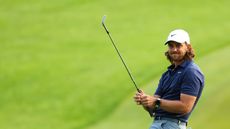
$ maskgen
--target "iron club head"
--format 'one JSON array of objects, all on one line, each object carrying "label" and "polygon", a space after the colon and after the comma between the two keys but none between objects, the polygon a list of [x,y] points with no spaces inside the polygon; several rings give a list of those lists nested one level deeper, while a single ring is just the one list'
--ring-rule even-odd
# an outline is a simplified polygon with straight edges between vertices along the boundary
[{"label": "iron club head", "polygon": [[106,15],[104,15],[102,19],[102,24],[106,32],[109,34],[109,32],[105,25],[105,23]]},{"label": "iron club head", "polygon": [[105,24],[106,15],[104,15],[102,19],[102,24]]}]

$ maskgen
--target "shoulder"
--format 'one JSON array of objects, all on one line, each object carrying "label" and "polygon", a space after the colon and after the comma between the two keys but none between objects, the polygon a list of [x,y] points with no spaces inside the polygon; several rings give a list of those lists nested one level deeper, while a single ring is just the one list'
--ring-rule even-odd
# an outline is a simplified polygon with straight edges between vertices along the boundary
[{"label": "shoulder", "polygon": [[195,77],[199,78],[200,80],[204,80],[204,75],[199,66],[193,62],[192,61],[186,66],[184,76]]},{"label": "shoulder", "polygon": [[200,68],[197,64],[191,61],[187,66],[186,69],[187,69],[186,72],[192,73],[196,73],[197,72],[201,74],[203,74],[203,73]]}]

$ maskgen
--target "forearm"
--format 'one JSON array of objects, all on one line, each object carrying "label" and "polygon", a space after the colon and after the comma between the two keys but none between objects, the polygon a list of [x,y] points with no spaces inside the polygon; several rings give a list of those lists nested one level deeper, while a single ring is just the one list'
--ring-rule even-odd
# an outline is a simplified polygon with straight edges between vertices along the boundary
[{"label": "forearm", "polygon": [[160,108],[168,112],[176,113],[185,114],[189,113],[191,111],[191,107],[190,109],[186,104],[179,100],[167,100],[161,99]]}]

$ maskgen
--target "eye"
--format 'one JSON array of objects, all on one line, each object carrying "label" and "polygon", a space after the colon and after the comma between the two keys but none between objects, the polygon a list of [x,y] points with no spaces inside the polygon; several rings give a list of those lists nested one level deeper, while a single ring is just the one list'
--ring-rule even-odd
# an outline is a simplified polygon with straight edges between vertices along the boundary
[{"label": "eye", "polygon": [[181,48],[182,44],[178,43],[176,45],[177,48]]},{"label": "eye", "polygon": [[169,48],[173,48],[173,45],[172,44],[168,44],[168,45]]}]

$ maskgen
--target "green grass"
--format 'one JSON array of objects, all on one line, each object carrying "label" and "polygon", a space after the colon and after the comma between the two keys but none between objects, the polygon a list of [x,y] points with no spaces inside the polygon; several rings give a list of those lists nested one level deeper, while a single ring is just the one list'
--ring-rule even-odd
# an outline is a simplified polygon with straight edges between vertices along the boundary
[{"label": "green grass", "polygon": [[[177,0],[172,2],[164,1],[153,1],[145,0],[141,1],[121,0],[115,1],[97,0],[79,1],[69,0],[48,1],[42,0],[34,1],[20,0],[11,0],[7,1],[1,1],[0,8],[0,97],[0,128],[9,129],[23,129],[27,128],[36,129],[50,129],[54,128],[65,129],[96,128],[108,127],[121,128],[148,127],[151,120],[141,109],[137,108],[130,97],[135,90],[125,70],[117,56],[108,38],[101,25],[102,15],[107,14],[106,24],[139,85],[143,86],[150,83],[155,78],[154,85],[157,85],[159,77],[168,64],[163,54],[166,48],[163,44],[169,31],[175,28],[184,28],[190,32],[191,40],[197,54],[197,59],[205,73],[207,82],[205,91],[199,106],[192,116],[191,123],[195,128],[212,128],[216,127],[227,128],[227,116],[221,118],[222,114],[227,114],[229,95],[227,87],[227,79],[229,75],[228,65],[229,49],[225,49],[230,41],[227,35],[230,31],[230,19],[228,15],[228,10],[229,1],[225,0],[215,1],[187,1]],[[215,122],[214,116],[220,114],[220,122]],[[152,93],[154,89],[148,85],[148,92]],[[219,105],[212,106],[215,101]],[[113,120],[117,121],[115,126]],[[211,120],[215,125],[210,124]]]},{"label": "green grass", "polygon": [[[216,129],[214,128],[229,129],[228,120],[228,115],[230,115],[229,111],[230,105],[227,104],[230,98],[230,89],[227,85],[228,81],[229,81],[228,77],[230,76],[230,71],[228,67],[230,63],[225,61],[230,57],[228,54],[230,50],[230,46],[227,47],[214,52],[209,55],[197,60],[197,63],[202,67],[204,72],[206,76],[206,85],[202,94],[202,98],[195,109],[190,119],[189,123],[189,127],[196,128],[211,128]],[[142,107],[136,106],[131,100],[134,93],[128,95],[127,100],[126,98],[120,106],[107,118],[96,124],[86,129],[97,129],[120,128],[133,129],[148,128],[153,120],[148,116],[148,113],[143,110]],[[156,86],[154,86],[150,83],[143,86],[144,90],[150,94],[153,89],[155,90]],[[217,57],[219,58],[218,63],[220,64],[215,66]],[[160,78],[156,77],[158,78],[150,82],[154,82]],[[210,65],[206,65],[208,61]],[[219,77],[216,76],[218,73]],[[221,75],[220,73],[221,70]]]}]

